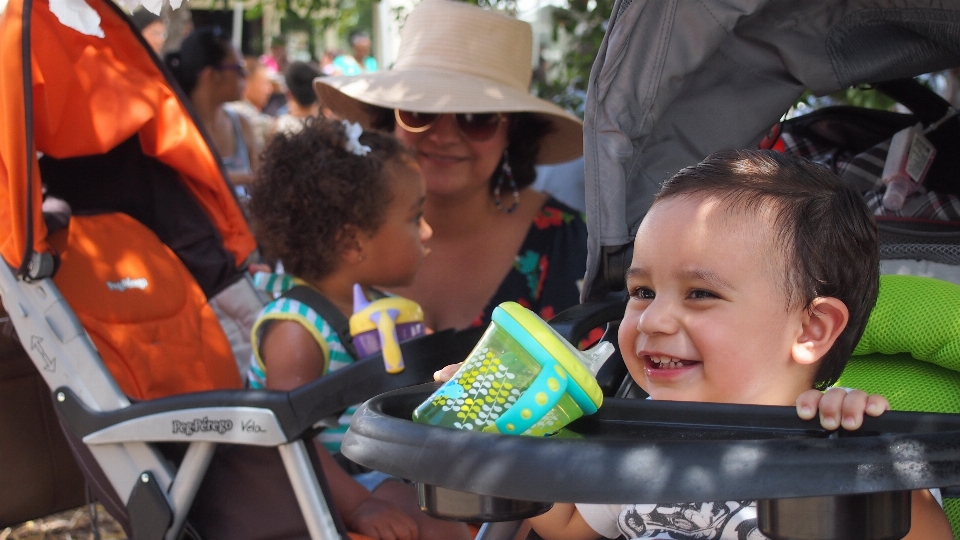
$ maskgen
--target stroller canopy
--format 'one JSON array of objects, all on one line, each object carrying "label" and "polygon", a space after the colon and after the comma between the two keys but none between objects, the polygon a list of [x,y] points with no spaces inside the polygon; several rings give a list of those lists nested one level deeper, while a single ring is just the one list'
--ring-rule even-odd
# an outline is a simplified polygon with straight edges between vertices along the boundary
[{"label": "stroller canopy", "polygon": [[[99,18],[104,37],[84,34],[61,23],[51,10],[48,0],[11,0],[0,19],[0,127],[0,230],[10,232],[0,237],[0,254],[11,267],[20,267],[25,253],[49,251],[41,212],[42,186],[38,153],[58,159],[104,154],[136,135],[143,154],[173,169],[222,237],[224,246],[239,267],[256,246],[218,161],[185,105],[186,100],[135,30],[115,5],[103,0],[91,0],[87,2]],[[75,181],[90,184],[82,189],[98,190],[96,178],[79,178]]]},{"label": "stroller canopy", "polygon": [[837,0],[830,2],[799,2],[795,0],[619,0],[614,6],[607,32],[592,70],[584,121],[586,184],[589,249],[584,297],[600,295],[623,280],[623,261],[611,255],[631,240],[662,182],[683,167],[693,165],[716,150],[754,147],[807,88],[819,96],[858,84],[888,81],[960,65],[960,3],[952,0]]}]

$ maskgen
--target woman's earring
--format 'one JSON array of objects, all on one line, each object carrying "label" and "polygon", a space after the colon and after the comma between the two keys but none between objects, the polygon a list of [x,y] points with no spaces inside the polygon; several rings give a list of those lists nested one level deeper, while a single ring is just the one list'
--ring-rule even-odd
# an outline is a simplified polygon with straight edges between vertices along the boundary
[{"label": "woman's earring", "polygon": [[[498,180],[493,192],[494,204],[499,211],[509,214],[515,211],[519,205],[520,195],[509,164],[508,154],[505,149],[500,172]],[[506,207],[502,204],[501,197],[501,188],[506,181],[508,188],[512,190],[513,194],[513,202],[510,207]]]}]

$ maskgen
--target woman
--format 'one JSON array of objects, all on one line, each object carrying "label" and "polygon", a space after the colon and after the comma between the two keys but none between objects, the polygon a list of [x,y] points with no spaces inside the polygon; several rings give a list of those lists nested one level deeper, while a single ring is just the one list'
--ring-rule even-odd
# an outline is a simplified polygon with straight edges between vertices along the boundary
[{"label": "woman", "polygon": [[237,113],[251,125],[254,138],[254,143],[257,148],[264,148],[269,137],[274,132],[275,118],[263,112],[270,101],[274,91],[273,83],[268,69],[255,57],[249,56],[244,58],[246,71],[245,86],[242,100],[226,104],[227,111]]},{"label": "woman", "polygon": [[259,150],[256,146],[253,128],[243,116],[225,108],[223,104],[242,99],[245,85],[246,69],[242,57],[226,36],[217,28],[208,27],[195,30],[184,39],[178,52],[167,54],[165,61],[191,102],[220,156],[232,182],[240,195],[245,195],[245,186],[253,181],[258,165]]},{"label": "woman", "polygon": [[579,302],[579,284],[586,267],[586,227],[581,215],[529,187],[535,178],[534,165],[568,161],[582,155],[582,128],[579,120],[556,106],[530,95],[532,36],[529,24],[466,4],[444,0],[425,0],[411,12],[403,29],[398,58],[391,70],[351,77],[327,77],[314,81],[321,101],[337,115],[390,131],[415,150],[427,184],[425,218],[435,230],[427,257],[412,286],[394,291],[419,302],[424,310],[427,324],[434,329],[459,328],[488,323],[493,307],[506,300],[517,301],[547,318]]},{"label": "woman", "polygon": [[132,20],[141,33],[144,39],[154,52],[160,55],[167,38],[167,29],[166,24],[161,17],[141,7],[134,11],[131,16]]}]

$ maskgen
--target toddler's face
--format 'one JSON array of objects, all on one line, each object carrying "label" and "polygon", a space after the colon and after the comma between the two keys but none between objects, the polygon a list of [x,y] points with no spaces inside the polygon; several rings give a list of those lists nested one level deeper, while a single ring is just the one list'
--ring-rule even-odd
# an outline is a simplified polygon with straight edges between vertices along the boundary
[{"label": "toddler's face", "polygon": [[664,400],[790,405],[810,384],[810,366],[800,365],[791,358],[791,345],[801,333],[802,308],[788,311],[781,268],[782,256],[771,238],[773,227],[763,216],[730,213],[713,198],[680,198],[665,199],[652,207],[637,232],[632,264],[627,274],[627,290],[631,296],[619,332],[619,344],[632,377],[655,399]]},{"label": "toddler's face", "polygon": [[403,159],[390,161],[386,167],[390,180],[393,197],[388,207],[384,223],[369,239],[366,243],[369,249],[365,249],[371,258],[371,265],[378,275],[374,276],[373,283],[380,286],[389,287],[409,285],[413,280],[427,249],[422,245],[431,237],[432,230],[423,218],[423,206],[426,194],[425,184],[418,165],[413,159]]}]

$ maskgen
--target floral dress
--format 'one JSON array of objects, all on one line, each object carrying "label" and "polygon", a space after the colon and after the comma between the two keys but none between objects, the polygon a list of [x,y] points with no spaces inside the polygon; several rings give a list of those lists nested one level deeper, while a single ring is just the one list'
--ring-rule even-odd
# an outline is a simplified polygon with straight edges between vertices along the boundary
[{"label": "floral dress", "polygon": [[551,197],[544,205],[534,220],[508,274],[481,314],[473,321],[472,326],[485,326],[490,322],[493,309],[502,302],[513,301],[539,314],[544,320],[548,320],[558,313],[579,303],[587,257],[587,230],[584,215]]}]

